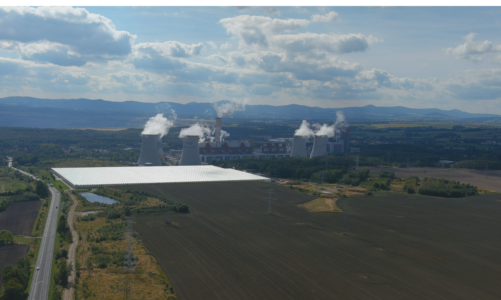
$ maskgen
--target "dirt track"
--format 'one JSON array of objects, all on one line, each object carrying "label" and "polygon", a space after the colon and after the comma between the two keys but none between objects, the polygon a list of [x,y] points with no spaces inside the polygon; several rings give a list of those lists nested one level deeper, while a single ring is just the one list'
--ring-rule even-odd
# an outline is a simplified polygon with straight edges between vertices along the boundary
[{"label": "dirt track", "polygon": [[9,205],[6,210],[0,213],[0,230],[5,229],[11,231],[13,235],[31,236],[34,224],[38,215],[39,211],[43,201],[22,201],[18,202],[14,202]]},{"label": "dirt track", "polygon": [[73,287],[76,277],[76,271],[75,258],[76,250],[78,243],[78,235],[76,231],[73,227],[74,217],[75,213],[74,212],[76,207],[78,203],[74,196],[70,191],[66,190],[66,192],[72,200],[74,204],[70,208],[68,215],[67,221],[71,231],[72,237],[72,242],[69,247],[68,258],[67,262],[72,264],[73,269],[68,279],[68,288],[63,290],[63,295],[62,300],[72,300],[74,292]]},{"label": "dirt track", "polygon": [[[172,225],[163,224],[164,216],[146,215],[135,217],[134,229],[140,233],[140,238],[156,258],[169,278],[180,299],[188,300],[195,299],[338,299],[342,300],[367,299],[393,300],[420,299],[452,299],[457,300],[486,299],[501,299],[501,257],[499,250],[501,246],[501,227],[498,216],[501,212],[501,195],[478,196],[464,199],[450,199],[393,193],[377,193],[373,196],[342,199],[337,203],[348,213],[307,213],[295,205],[313,199],[303,193],[270,183],[202,183],[196,184],[142,186],[137,189],[155,193],[159,193],[190,206],[192,213],[188,215],[171,215]],[[274,188],[273,215],[267,214],[267,188]]]},{"label": "dirt track", "polygon": [[477,186],[477,187],[501,192],[501,170],[492,170],[484,171],[464,169],[433,168],[395,168],[373,167],[359,167],[362,168],[367,168],[372,172],[370,173],[378,174],[382,171],[389,171],[394,172],[397,177],[419,176],[420,178],[427,177],[441,178],[460,181],[462,183],[468,183]]}]

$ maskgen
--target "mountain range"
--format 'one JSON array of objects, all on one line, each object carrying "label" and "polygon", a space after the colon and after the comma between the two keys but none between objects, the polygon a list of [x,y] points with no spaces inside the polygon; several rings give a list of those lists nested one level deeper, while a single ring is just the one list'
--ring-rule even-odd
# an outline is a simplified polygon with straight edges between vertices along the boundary
[{"label": "mountain range", "polygon": [[[117,102],[101,100],[77,99],[43,99],[28,97],[8,97],[0,99],[0,126],[55,128],[87,128],[110,127],[141,127],[148,118],[158,113],[170,114],[172,109],[181,118],[188,118],[213,119],[217,116],[212,103],[195,103],[181,104],[172,102],[150,103],[145,103],[133,101]],[[244,111],[236,111],[231,117],[236,118],[271,120],[292,119],[304,119],[335,120],[337,110],[342,110],[350,123],[361,122],[400,121],[444,121],[494,123],[501,123],[501,115],[491,114],[478,114],[465,112],[456,109],[450,110],[443,110],[434,108],[420,109],[409,108],[400,106],[392,107],[381,107],[369,105],[363,107],[329,108],[312,107],[300,105],[275,106],[267,105],[247,105]]]}]

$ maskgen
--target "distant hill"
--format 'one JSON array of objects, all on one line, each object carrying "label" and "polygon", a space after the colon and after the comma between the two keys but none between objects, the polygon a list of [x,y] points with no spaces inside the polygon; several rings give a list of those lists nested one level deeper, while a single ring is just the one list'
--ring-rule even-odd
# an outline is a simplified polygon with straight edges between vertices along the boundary
[{"label": "distant hill", "polygon": [[[41,99],[29,97],[7,97],[0,99],[0,126],[56,128],[86,128],[109,127],[140,127],[150,117],[158,113],[169,113],[172,108],[180,118],[195,118],[210,119],[215,118],[216,114],[212,103],[194,103],[182,104],[169,102],[153,103],[145,103],[133,101],[115,102],[100,100],[78,99]],[[455,109],[451,110],[429,109],[413,109],[400,106],[392,107],[380,107],[369,105],[363,107],[335,108],[323,108],[298,105],[275,106],[265,105],[247,105],[246,110],[234,113],[233,117],[238,118],[267,119],[271,117],[275,120],[286,119],[335,119],[336,111],[342,110],[349,122],[388,121],[453,121],[497,123],[501,123],[501,116],[493,114],[472,114]]]}]

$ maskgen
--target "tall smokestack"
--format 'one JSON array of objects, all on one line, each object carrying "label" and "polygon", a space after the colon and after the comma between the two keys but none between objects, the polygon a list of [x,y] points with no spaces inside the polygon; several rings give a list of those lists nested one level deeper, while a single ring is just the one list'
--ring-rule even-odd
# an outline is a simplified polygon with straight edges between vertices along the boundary
[{"label": "tall smokestack", "polygon": [[219,118],[216,118],[215,135],[215,141],[218,142],[220,141],[220,136],[222,128],[222,119],[218,117]]},{"label": "tall smokestack", "polygon": [[306,142],[308,138],[307,136],[301,136],[297,135],[293,137],[291,156],[292,157],[307,157],[306,146]]},{"label": "tall smokestack", "polygon": [[314,137],[314,141],[313,148],[311,153],[310,158],[327,155],[327,146],[328,136],[324,135],[315,135]]},{"label": "tall smokestack", "polygon": [[183,140],[183,150],[181,158],[179,165],[201,165],[201,160],[199,152],[198,142],[200,137],[197,135],[187,135]]},{"label": "tall smokestack", "polygon": [[161,162],[159,156],[157,144],[159,138],[160,138],[161,134],[141,134],[142,142],[141,147],[141,151],[138,163],[139,166],[160,166]]}]

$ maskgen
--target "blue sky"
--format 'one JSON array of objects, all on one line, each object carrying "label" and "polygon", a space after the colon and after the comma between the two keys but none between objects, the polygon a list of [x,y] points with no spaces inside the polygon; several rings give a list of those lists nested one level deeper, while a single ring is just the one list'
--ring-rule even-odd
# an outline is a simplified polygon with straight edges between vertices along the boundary
[{"label": "blue sky", "polygon": [[288,105],[293,104],[327,107],[363,106],[369,104],[380,106],[403,106],[421,108],[459,109],[470,112],[501,113],[501,7],[192,7],[2,7],[0,11],[0,97],[15,96],[30,96],[44,98],[84,98],[117,101],[132,100],[146,102],[214,102],[225,99],[246,100],[248,104]]}]

